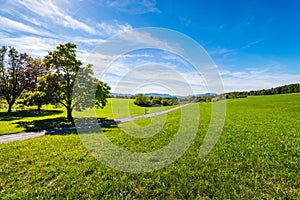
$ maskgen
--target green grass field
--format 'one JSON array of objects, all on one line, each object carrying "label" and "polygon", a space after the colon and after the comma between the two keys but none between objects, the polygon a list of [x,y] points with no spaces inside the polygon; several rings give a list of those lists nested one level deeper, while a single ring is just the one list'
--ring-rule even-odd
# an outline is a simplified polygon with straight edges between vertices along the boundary
[{"label": "green grass field", "polygon": [[[91,198],[117,199],[128,198],[147,199],[151,198],[164,199],[300,199],[300,179],[299,175],[300,167],[300,94],[264,96],[227,100],[227,115],[222,134],[213,150],[203,159],[198,158],[199,150],[207,130],[210,118],[210,103],[200,103],[200,111],[201,121],[198,132],[193,144],[180,158],[170,165],[155,172],[132,174],[111,169],[95,159],[83,145],[78,135],[74,134],[64,135],[49,135],[37,138],[0,145],[0,198],[5,199],[30,199],[34,198],[47,199],[87,199]],[[167,114],[167,119],[163,129],[156,135],[150,138],[138,139],[127,135],[118,127],[104,129],[104,133],[118,146],[126,150],[141,152],[159,149],[171,141],[179,125],[180,109]],[[184,108],[192,112],[199,108],[195,103]],[[138,120],[137,125],[149,125],[149,119]],[[30,120],[28,119],[14,119],[10,121],[0,121],[7,124],[15,120]],[[127,124],[119,124],[121,128],[131,127]],[[144,114],[143,108],[134,114]],[[50,115],[54,117],[65,114],[64,113]],[[109,113],[105,108],[103,113]],[[106,119],[112,116],[107,114]],[[17,127],[11,127],[13,131]]]},{"label": "green grass field", "polygon": [[[67,120],[65,119],[66,115],[66,110],[62,107],[58,107],[50,105],[42,106],[42,112],[34,111],[35,107],[31,108],[28,110],[15,110],[9,114],[4,110],[0,110],[0,135],[36,130],[58,127],[66,126],[72,124]],[[113,119],[134,116],[150,113],[162,110],[171,108],[171,106],[163,107],[155,107],[145,108],[134,105],[133,99],[119,99],[116,98],[112,99],[108,99],[108,103],[104,109],[97,109],[96,114],[96,117],[100,119]],[[80,116],[80,112],[74,111],[74,116]],[[95,115],[90,108],[91,116],[95,116]]]}]

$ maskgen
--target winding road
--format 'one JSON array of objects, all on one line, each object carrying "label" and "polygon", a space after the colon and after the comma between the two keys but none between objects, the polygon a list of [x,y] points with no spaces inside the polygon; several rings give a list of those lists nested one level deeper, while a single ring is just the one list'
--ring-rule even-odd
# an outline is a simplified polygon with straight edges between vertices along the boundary
[{"label": "winding road", "polygon": [[[46,134],[52,135],[55,134],[63,133],[72,131],[76,131],[76,127],[62,127],[60,128],[56,128],[31,132],[25,132],[13,134],[4,135],[0,136],[0,144],[3,144],[15,141],[24,140],[32,138],[34,138],[42,136]],[[156,112],[148,114],[130,117],[124,118],[115,119],[114,122],[115,124],[123,123],[140,119],[152,117],[164,114],[181,108],[188,105],[189,104],[185,104],[177,107],[166,110]],[[101,122],[106,124],[106,121]],[[101,123],[98,124],[101,126]]]}]

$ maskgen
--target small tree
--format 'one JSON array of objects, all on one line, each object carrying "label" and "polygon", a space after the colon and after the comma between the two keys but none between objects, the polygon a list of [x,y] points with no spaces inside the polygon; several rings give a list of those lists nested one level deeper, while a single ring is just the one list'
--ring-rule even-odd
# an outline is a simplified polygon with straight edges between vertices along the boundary
[{"label": "small tree", "polygon": [[151,104],[154,105],[160,105],[161,104],[161,100],[158,98],[154,98],[151,100]]},{"label": "small tree", "polygon": [[135,98],[134,104],[145,107],[147,107],[151,106],[151,103],[148,97],[142,94],[137,94]]},{"label": "small tree", "polygon": [[42,105],[47,104],[49,103],[46,98],[44,93],[38,90],[37,88],[42,86],[38,85],[39,80],[48,73],[48,70],[45,65],[42,65],[42,63],[41,59],[37,59],[29,58],[29,61],[27,67],[26,73],[26,77],[29,77],[31,81],[30,82],[27,88],[22,92],[21,96],[21,100],[19,103],[24,105],[26,106],[30,106],[37,105],[37,110],[40,111],[42,106]]},{"label": "small tree", "polygon": [[27,106],[31,106],[35,105],[37,106],[37,110],[40,111],[42,106],[42,105],[51,104],[49,103],[55,104],[59,103],[60,98],[61,99],[60,95],[61,87],[60,83],[62,78],[58,73],[54,72],[48,72],[47,74],[43,76],[38,78],[38,81],[35,88],[32,90],[27,90],[23,92],[22,97],[22,104]]}]

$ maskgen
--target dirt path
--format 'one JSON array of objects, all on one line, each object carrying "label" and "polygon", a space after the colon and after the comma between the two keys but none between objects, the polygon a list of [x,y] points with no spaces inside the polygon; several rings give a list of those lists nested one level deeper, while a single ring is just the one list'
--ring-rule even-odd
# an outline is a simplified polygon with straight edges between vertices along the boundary
[{"label": "dirt path", "polygon": [[[13,134],[6,135],[0,136],[0,144],[2,144],[20,140],[24,140],[28,139],[42,136],[46,134],[56,134],[68,132],[72,131],[76,131],[76,128],[74,127],[63,127],[59,128],[55,128],[46,130],[44,130],[33,132],[25,132]],[[114,121],[116,124],[121,123],[132,121],[140,119],[147,118],[164,114],[181,108],[189,104],[185,104],[180,106],[166,110],[160,111],[153,113],[142,115],[132,117],[116,119]],[[106,121],[102,122],[105,123],[105,122]],[[101,122],[100,125],[101,127]]]}]

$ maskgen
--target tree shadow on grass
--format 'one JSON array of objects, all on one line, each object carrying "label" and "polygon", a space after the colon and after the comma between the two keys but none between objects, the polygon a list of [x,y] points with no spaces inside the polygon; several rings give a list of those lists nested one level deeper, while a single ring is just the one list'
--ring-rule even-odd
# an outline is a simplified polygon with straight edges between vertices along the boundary
[{"label": "tree shadow on grass", "polygon": [[[46,119],[30,121],[27,122],[25,121],[13,123],[17,124],[17,127],[20,127],[25,128],[25,132],[32,132],[45,130],[45,134],[48,135],[64,135],[73,133],[77,133],[78,124],[76,128],[74,122],[67,119],[63,117],[59,117],[59,118]],[[98,124],[94,125],[91,126],[89,118],[85,118],[86,123],[85,123],[78,128],[83,128],[85,131],[90,129],[91,130],[95,130],[97,127],[99,132],[100,128],[100,127],[105,128],[115,128],[117,127],[117,123],[113,120],[109,120],[105,118],[98,118]]]},{"label": "tree shadow on grass", "polygon": [[0,121],[11,121],[21,119],[28,117],[38,117],[54,115],[63,113],[63,111],[59,110],[43,110],[39,111],[35,110],[18,110],[10,113],[4,112],[0,112]]}]

